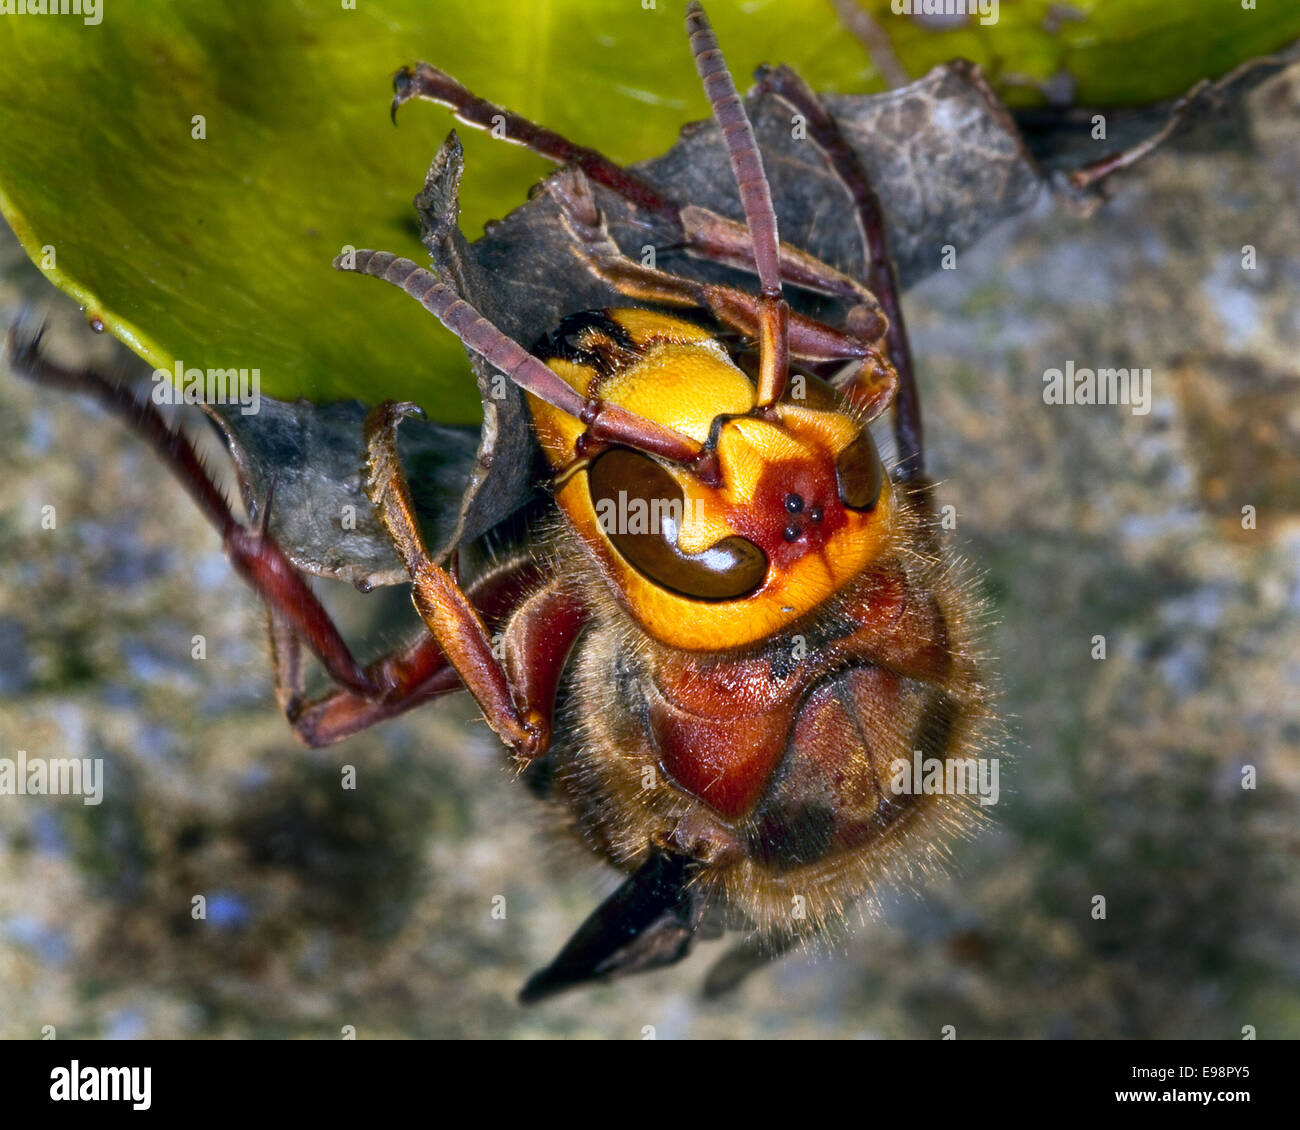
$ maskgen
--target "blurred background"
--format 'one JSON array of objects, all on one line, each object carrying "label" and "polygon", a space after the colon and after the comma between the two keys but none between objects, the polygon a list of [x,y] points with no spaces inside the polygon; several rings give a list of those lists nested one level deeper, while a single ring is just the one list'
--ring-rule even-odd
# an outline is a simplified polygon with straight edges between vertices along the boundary
[{"label": "blurred background", "polygon": [[[147,450],[97,410],[0,374],[0,753],[102,758],[110,787],[97,808],[73,798],[0,797],[0,1038],[37,1038],[48,1024],[62,1037],[337,1037],[348,1024],[362,1037],[614,1037],[764,1037],[937,1038],[947,1024],[962,1038],[1239,1038],[1248,1024],[1263,1038],[1300,1037],[1300,308],[1300,69],[1293,68],[1251,94],[1231,145],[1177,144],[1117,179],[1115,198],[1088,220],[1043,203],[907,293],[905,304],[920,372],[931,466],[989,601],[1007,747],[995,824],[958,852],[953,875],[865,909],[848,937],[815,954],[793,954],[721,1002],[702,1003],[697,989],[720,944],[703,944],[678,967],[522,1009],[513,996],[528,974],[546,962],[618,877],[561,843],[467,700],[443,701],[324,751],[298,748],[274,705],[260,603],[231,574],[214,534]],[[90,333],[75,304],[54,294],[6,231],[0,237],[0,311],[35,301],[49,315],[54,356],[126,366],[120,346]],[[1041,374],[1066,364],[1151,368],[1153,409],[1045,406]],[[362,597],[337,583],[319,585],[363,653],[397,640],[410,608],[400,588]],[[341,766],[356,766],[359,788],[340,790]],[[190,917],[194,895],[207,897],[207,920]],[[205,635],[207,659],[191,659],[193,635]],[[41,528],[45,505],[56,506],[57,528]],[[1242,506],[1255,507],[1256,529],[1242,529]],[[1094,896],[1106,897],[1106,919],[1091,916]]]}]

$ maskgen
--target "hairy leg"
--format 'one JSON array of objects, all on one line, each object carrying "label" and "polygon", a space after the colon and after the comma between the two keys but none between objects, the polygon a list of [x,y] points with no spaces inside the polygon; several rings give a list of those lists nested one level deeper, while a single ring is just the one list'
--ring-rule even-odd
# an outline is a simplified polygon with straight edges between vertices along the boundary
[{"label": "hairy leg", "polygon": [[[575,251],[591,271],[621,293],[648,302],[706,309],[720,322],[751,338],[762,340],[763,310],[761,298],[731,287],[705,283],[647,267],[623,255],[607,229],[583,173],[570,168],[551,183]],[[899,379],[880,347],[888,321],[873,302],[851,308],[847,321],[847,332],[790,311],[785,333],[790,356],[805,362],[861,362],[837,386],[870,420],[885,408],[893,396]]]},{"label": "hairy leg", "polygon": [[549,747],[555,691],[570,648],[586,622],[587,612],[581,602],[557,584],[535,592],[512,614],[499,651],[486,620],[449,571],[430,559],[420,534],[396,448],[396,428],[415,407],[389,401],[372,410],[366,425],[367,461],[365,485],[375,511],[405,563],[413,583],[413,602],[434,640],[478,704],[487,722],[518,758],[534,759]]},{"label": "hairy leg", "polygon": [[[39,335],[24,341],[13,330],[8,341],[15,371],[47,387],[91,396],[149,444],[220,533],[231,562],[266,604],[277,699],[296,736],[309,747],[331,744],[439,696],[462,688],[461,679],[434,638],[426,633],[403,648],[361,666],[352,655],[325,609],[265,528],[266,508],[257,527],[241,526],[187,436],[163,417],[154,404],[137,399],[129,388],[94,370],[64,370],[39,354]],[[527,616],[512,626],[513,612],[543,585],[544,575],[529,555],[521,553],[506,558],[479,576],[469,588],[469,599],[493,631],[504,630],[511,641],[512,663],[537,696],[554,695],[545,650],[556,646],[550,636],[536,645],[543,658],[528,662]],[[304,646],[320,659],[334,686],[313,700],[305,696]]]},{"label": "hairy leg", "polygon": [[[450,109],[460,121],[565,166],[577,167],[591,180],[674,226],[681,248],[692,256],[756,273],[754,246],[746,225],[694,205],[686,205],[669,198],[633,172],[621,166],[594,149],[576,143],[547,128],[477,96],[444,71],[422,62],[415,68],[404,68],[394,79],[393,115],[400,106],[413,99],[427,100]],[[779,246],[779,271],[783,282],[856,302],[874,302],[867,287],[795,247],[781,242]]]},{"label": "hairy leg", "polygon": [[[621,444],[691,467],[699,477],[709,478],[711,455],[702,444],[620,406],[596,398],[588,400],[566,383],[559,375],[492,324],[432,272],[387,252],[363,249],[335,258],[334,268],[376,277],[400,288],[430,312],[464,344],[525,391],[582,422],[587,428],[579,443],[580,449],[612,443]],[[416,414],[422,410],[410,403],[401,407],[402,414]]]},{"label": "hairy leg", "polygon": [[[460,678],[435,640],[425,631],[403,648],[377,659],[365,669],[377,683],[394,688],[381,702],[369,699],[337,685],[314,699],[307,700],[300,660],[301,644],[272,617],[270,628],[275,665],[277,697],[298,738],[310,747],[329,745],[444,694],[463,689]],[[505,557],[478,577],[466,589],[467,596],[494,635],[506,625],[513,611],[545,583],[542,571],[526,550]]]},{"label": "hairy leg", "polygon": [[924,478],[924,461],[922,424],[912,356],[902,312],[897,274],[887,246],[882,207],[859,158],[817,96],[789,66],[759,68],[759,87],[780,96],[806,118],[809,137],[819,148],[851,198],[868,257],[867,285],[878,299],[889,321],[886,342],[891,362],[899,377],[899,387],[894,409],[900,467],[904,480]]},{"label": "hairy leg", "polygon": [[270,499],[262,507],[261,521],[250,527],[239,522],[186,435],[170,425],[152,402],[138,400],[127,387],[105,375],[90,369],[70,370],[57,365],[40,354],[40,333],[24,341],[11,329],[8,345],[14,370],[41,385],[92,397],[148,444],[194,500],[221,537],[224,549],[237,573],[254,588],[274,617],[315,654],[333,679],[358,695],[377,698],[385,692],[359,665],[309,585],[266,530]]}]

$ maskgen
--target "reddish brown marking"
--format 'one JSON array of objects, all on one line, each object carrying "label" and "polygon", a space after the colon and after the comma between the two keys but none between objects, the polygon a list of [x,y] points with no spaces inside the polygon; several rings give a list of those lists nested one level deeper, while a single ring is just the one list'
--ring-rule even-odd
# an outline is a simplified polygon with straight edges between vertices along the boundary
[{"label": "reddish brown marking", "polygon": [[515,690],[515,699],[521,715],[542,714],[549,730],[560,680],[571,650],[587,620],[588,612],[584,605],[556,581],[528,598],[510,618],[505,637],[505,669],[508,681]]},{"label": "reddish brown marking", "polygon": [[773,676],[771,657],[766,653],[729,660],[700,660],[695,653],[675,652],[656,671],[658,691],[667,702],[691,714],[723,720],[741,715],[765,713],[787,704],[799,691],[804,679],[797,671],[783,678]]},{"label": "reddish brown marking", "polygon": [[907,605],[910,588],[906,576],[896,562],[867,571],[844,595],[838,614],[841,618],[855,623],[858,627],[853,633],[837,643],[838,647],[856,655],[865,647],[872,647],[882,638],[893,632]]},{"label": "reddish brown marking", "polygon": [[864,747],[870,754],[872,744],[869,731],[879,729],[881,721],[886,723],[884,733],[888,733],[888,724],[898,713],[901,684],[898,674],[874,666],[851,669],[819,685],[801,707],[792,730],[792,746],[825,780],[840,807],[859,806],[870,802],[870,794],[875,790],[875,777],[865,773]]},{"label": "reddish brown marking", "polygon": [[869,647],[874,660],[907,676],[932,681],[942,680],[949,674],[952,664],[950,638],[942,612],[932,594],[915,589],[898,575],[894,582],[898,587],[890,598],[883,600],[880,592],[863,594],[855,597],[845,608],[846,615],[864,625],[841,645],[852,648]]},{"label": "reddish brown marking", "polygon": [[[903,677],[932,682],[942,679],[951,665],[946,625],[934,599],[913,589],[897,562],[867,572],[827,614],[850,626],[842,636],[814,641],[805,657],[782,671],[771,649],[744,657],[723,659],[682,652],[665,653],[656,665],[648,716],[664,770],[685,790],[701,799],[730,821],[742,818],[758,801],[784,755],[798,715],[803,730],[794,734],[795,744],[817,760],[833,780],[849,750],[840,748],[849,723],[842,703],[803,698],[808,689],[835,669],[848,664],[864,664],[850,681],[855,703],[852,724],[888,732],[891,713],[899,708]],[[821,688],[813,696],[831,694]]]},{"label": "reddish brown marking", "polygon": [[817,686],[801,708],[792,731],[788,766],[783,769],[780,783],[762,807],[779,811],[782,807],[808,797],[826,797],[835,824],[826,847],[827,853],[852,849],[880,831],[881,802],[907,803],[907,797],[895,797],[889,787],[889,760],[909,754],[898,734],[910,732],[919,702],[896,673],[872,666],[850,669]]},{"label": "reddish brown marking", "polygon": [[738,819],[754,806],[771,776],[785,748],[791,712],[788,708],[739,718],[704,718],[682,712],[658,697],[650,703],[649,718],[660,750],[662,767],[680,785],[728,819]]},{"label": "reddish brown marking", "polygon": [[[760,547],[776,570],[787,569],[810,553],[820,553],[831,538],[846,526],[847,518],[839,497],[833,462],[829,458],[812,461],[775,461],[767,463],[757,485],[752,501],[726,510],[726,519],[734,530]],[[793,516],[785,509],[785,499],[793,493],[804,500],[803,512]],[[798,528],[799,537],[792,542],[785,538],[786,527]],[[813,521],[813,510],[821,511],[820,521]]]}]

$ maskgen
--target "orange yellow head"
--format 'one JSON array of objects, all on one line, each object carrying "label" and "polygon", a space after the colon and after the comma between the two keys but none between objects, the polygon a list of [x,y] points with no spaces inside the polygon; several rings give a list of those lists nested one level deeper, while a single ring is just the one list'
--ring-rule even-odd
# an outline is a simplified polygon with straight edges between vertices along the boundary
[{"label": "orange yellow head", "polygon": [[616,309],[568,317],[538,354],[578,392],[614,403],[715,449],[720,475],[716,484],[706,483],[686,469],[626,448],[613,448],[582,460],[575,455],[584,424],[531,396],[529,400],[541,446],[557,477],[556,499],[629,612],[657,640],[689,651],[740,648],[774,634],[814,609],[877,559],[890,538],[893,493],[869,433],[821,382],[796,380],[793,392],[765,416],[754,414],[755,385],[707,330],[678,318],[638,309]]}]

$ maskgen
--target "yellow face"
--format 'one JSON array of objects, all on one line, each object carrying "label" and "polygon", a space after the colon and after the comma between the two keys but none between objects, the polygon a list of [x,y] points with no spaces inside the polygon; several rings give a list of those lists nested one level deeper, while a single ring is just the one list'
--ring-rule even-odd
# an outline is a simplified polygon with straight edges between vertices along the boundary
[{"label": "yellow face", "polygon": [[[749,415],[755,404],[754,385],[706,330],[680,319],[642,310],[610,310],[569,319],[548,342],[547,363],[583,396],[596,395],[703,443],[714,440],[722,479],[717,486],[701,482],[687,470],[620,447],[599,454],[561,479],[556,499],[628,610],[653,638],[688,651],[739,648],[770,636],[817,607],[880,556],[890,537],[893,496],[870,437],[859,423],[839,410],[830,390],[809,384],[807,398],[782,401],[768,420]],[[543,451],[557,473],[572,468],[584,424],[530,396],[530,404]]]}]

